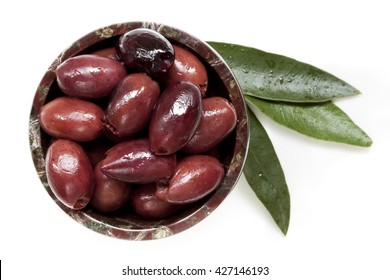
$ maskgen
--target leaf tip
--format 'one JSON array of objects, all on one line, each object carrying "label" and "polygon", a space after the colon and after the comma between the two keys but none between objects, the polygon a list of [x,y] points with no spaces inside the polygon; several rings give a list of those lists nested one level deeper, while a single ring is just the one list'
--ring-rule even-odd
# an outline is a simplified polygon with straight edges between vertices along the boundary
[{"label": "leaf tip", "polygon": [[367,138],[365,142],[364,141],[364,146],[362,147],[367,147],[367,148],[372,146],[373,145],[373,141],[368,135]]},{"label": "leaf tip", "polygon": [[367,133],[362,130],[361,131],[362,135],[359,140],[355,145],[365,148],[368,148],[372,146],[373,145],[373,141]]},{"label": "leaf tip", "polygon": [[284,219],[281,221],[277,221],[276,223],[283,234],[285,236],[287,236],[287,234],[289,226],[289,216],[288,214],[288,218]]}]

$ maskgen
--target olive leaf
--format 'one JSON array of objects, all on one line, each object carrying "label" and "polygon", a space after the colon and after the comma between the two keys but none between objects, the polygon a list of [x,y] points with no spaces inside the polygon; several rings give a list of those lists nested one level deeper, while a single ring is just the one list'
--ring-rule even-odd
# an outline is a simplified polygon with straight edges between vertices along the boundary
[{"label": "olive leaf", "polygon": [[219,42],[208,42],[224,59],[232,70],[238,80],[241,87],[246,94],[249,95],[269,100],[273,100],[295,102],[321,102],[337,98],[360,94],[358,90],[347,83],[331,74],[311,65],[301,62],[285,56],[266,52],[250,47]]},{"label": "olive leaf", "polygon": [[260,200],[269,212],[282,232],[286,235],[288,230],[290,215],[290,197],[283,171],[272,144],[265,130],[252,111],[248,110],[249,123],[250,127],[250,137],[248,153],[244,168],[244,174],[250,186]]},{"label": "olive leaf", "polygon": [[303,134],[314,138],[359,146],[364,147],[368,147],[372,145],[372,140],[363,130],[354,123],[348,115],[332,102],[318,103],[306,103],[304,104],[268,101],[246,95],[246,101],[259,109],[265,114],[280,124],[297,131]]},{"label": "olive leaf", "polygon": [[288,229],[290,216],[290,197],[283,171],[272,144],[264,128],[251,110],[258,109],[280,124],[295,130],[303,134],[319,139],[366,147],[372,146],[372,139],[359,127],[338,107],[332,101],[337,98],[361,94],[358,90],[344,81],[327,72],[308,64],[280,55],[265,52],[254,48],[238,45],[219,42],[208,42],[225,60],[235,75],[245,96],[249,108],[248,117],[250,128],[250,139],[248,153],[244,168],[244,173],[249,185],[269,212],[283,233],[286,234]]}]

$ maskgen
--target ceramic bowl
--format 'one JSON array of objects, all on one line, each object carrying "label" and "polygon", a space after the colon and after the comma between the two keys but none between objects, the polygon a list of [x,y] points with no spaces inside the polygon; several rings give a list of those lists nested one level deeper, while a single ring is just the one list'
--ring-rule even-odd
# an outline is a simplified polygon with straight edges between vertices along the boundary
[{"label": "ceramic bowl", "polygon": [[[35,94],[30,117],[29,133],[31,153],[36,170],[45,190],[61,209],[72,218],[86,227],[99,233],[116,238],[131,240],[140,240],[157,239],[169,236],[191,228],[212,213],[223,201],[235,186],[241,174],[246,156],[248,141],[247,112],[243,95],[235,78],[228,66],[217,52],[206,43],[185,32],[170,26],[148,22],[128,22],[100,28],[82,37],[60,53],[44,74]],[[50,142],[50,137],[41,130],[38,120],[40,108],[47,102],[60,94],[56,79],[55,71],[58,65],[67,59],[80,54],[90,53],[108,47],[113,47],[120,36],[130,30],[142,27],[155,30],[160,33],[173,43],[183,46],[197,55],[206,66],[209,77],[209,89],[213,94],[222,96],[230,100],[236,109],[238,120],[236,128],[219,146],[221,161],[225,169],[226,174],[220,187],[215,191],[203,199],[168,218],[159,220],[147,220],[139,217],[131,211],[121,211],[108,215],[99,214],[89,207],[79,210],[73,210],[66,207],[55,197],[48,184],[45,171],[45,154]]]}]

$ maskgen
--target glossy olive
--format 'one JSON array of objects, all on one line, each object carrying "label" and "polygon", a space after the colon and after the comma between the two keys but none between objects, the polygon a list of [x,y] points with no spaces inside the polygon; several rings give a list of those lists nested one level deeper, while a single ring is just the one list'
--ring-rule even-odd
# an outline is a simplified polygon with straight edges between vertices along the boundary
[{"label": "glossy olive", "polygon": [[191,153],[203,153],[208,151],[215,147],[231,133],[236,126],[237,120],[237,115],[234,107],[227,99],[220,97],[210,97],[202,100],[203,111],[199,126],[192,137],[182,150]]},{"label": "glossy olive", "polygon": [[178,81],[188,81],[193,83],[199,87],[202,93],[202,96],[204,96],[207,90],[208,86],[208,75],[205,67],[203,63],[191,52],[174,44],[175,58],[173,65],[168,69],[167,73],[164,77],[165,80],[164,83],[169,85]]},{"label": "glossy olive", "polygon": [[149,127],[149,137],[152,151],[157,154],[170,154],[176,152],[186,144],[192,136],[198,126],[202,113],[201,93],[199,88],[195,85],[189,82],[178,82],[165,89],[158,101],[152,115]]},{"label": "glossy olive", "polygon": [[47,179],[50,187],[54,194],[63,204],[72,209],[83,209],[89,202],[94,190],[93,170],[88,157],[80,145],[72,141],[60,139],[53,142],[48,148],[45,161]]},{"label": "glossy olive", "polygon": [[184,158],[178,163],[174,173],[170,179],[168,187],[159,185],[156,194],[157,198],[168,202],[181,204],[194,202],[206,196],[218,187],[222,182],[224,175],[224,169],[218,160],[212,156],[204,155],[192,155]]},{"label": "glossy olive", "polygon": [[101,167],[102,172],[108,176],[123,181],[135,183],[143,183],[156,182],[162,180],[167,180],[173,173],[176,163],[176,155],[157,155],[151,152],[148,139],[135,139],[117,144],[106,153],[106,157],[103,161]]},{"label": "glossy olive", "polygon": [[147,73],[153,76],[166,72],[173,63],[174,59],[174,50],[172,44],[162,35],[156,31],[144,28],[139,28],[127,32],[120,37],[116,46],[119,58],[128,68]]},{"label": "glossy olive", "polygon": [[90,141],[101,136],[104,130],[104,112],[100,107],[88,101],[69,97],[58,97],[41,107],[39,118],[41,128],[50,135],[57,138],[63,138],[81,142]]},{"label": "glossy olive", "polygon": [[66,94],[70,96],[84,98],[100,98],[109,95],[113,90],[121,79],[126,75],[126,69],[119,61],[98,55],[86,54],[69,58],[59,65],[56,70],[58,84],[61,90]]},{"label": "glossy olive", "polygon": [[150,118],[153,109],[160,95],[160,89],[158,83],[153,80],[145,73],[137,73],[128,75],[120,81],[109,103],[105,112],[107,127],[113,135],[121,138],[133,135],[146,127]]},{"label": "glossy olive", "polygon": [[151,184],[136,185],[132,190],[131,197],[131,203],[136,213],[145,218],[152,219],[158,219],[165,218],[173,214],[178,211],[181,207],[180,205],[174,204],[161,200],[156,197],[156,183],[149,183]]},{"label": "glossy olive", "polygon": [[103,213],[110,213],[115,211],[119,209],[125,205],[129,198],[131,191],[130,184],[122,181],[116,180],[107,176],[101,172],[101,161],[94,167],[94,173],[95,189],[92,197],[90,201],[90,205],[96,210]]}]

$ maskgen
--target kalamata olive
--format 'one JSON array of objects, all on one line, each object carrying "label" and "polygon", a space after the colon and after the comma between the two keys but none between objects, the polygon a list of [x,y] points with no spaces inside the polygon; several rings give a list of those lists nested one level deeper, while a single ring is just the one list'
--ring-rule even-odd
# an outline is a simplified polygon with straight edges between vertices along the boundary
[{"label": "kalamata olive", "polygon": [[139,28],[127,32],[120,37],[116,46],[119,58],[129,68],[144,72],[152,76],[158,75],[167,71],[168,68],[173,64],[174,58],[174,50],[172,44],[162,35],[156,31],[144,28]]},{"label": "kalamata olive", "polygon": [[100,107],[88,101],[69,97],[58,97],[41,107],[39,118],[41,128],[50,135],[57,138],[63,138],[83,142],[95,139],[102,135],[104,128],[103,119],[104,121],[104,112]]},{"label": "kalamata olive", "polygon": [[156,194],[156,183],[149,183],[151,184],[136,185],[132,190],[130,197],[132,205],[135,211],[142,217],[150,219],[158,219],[165,218],[172,215],[180,209],[181,205],[171,203],[157,199]]},{"label": "kalamata olive", "polygon": [[115,60],[119,60],[115,47],[110,47],[102,49],[96,51],[92,53],[91,54],[100,56],[110,58]]},{"label": "kalamata olive", "polygon": [[156,107],[153,112],[149,127],[149,136],[152,152],[162,155],[165,154],[171,154],[177,151],[187,143],[197,128],[201,117],[202,112],[201,93],[199,88],[195,85],[189,82],[178,82],[165,89],[158,101]]},{"label": "kalamata olive", "polygon": [[107,176],[101,172],[101,166],[102,162],[100,162],[94,167],[94,172],[95,188],[94,193],[90,201],[90,205],[96,210],[103,213],[110,213],[115,211],[119,209],[128,201],[131,191],[130,184],[122,181],[116,180]]},{"label": "kalamata olive", "polygon": [[148,139],[136,139],[117,144],[108,151],[105,158],[102,163],[101,169],[104,174],[115,179],[135,183],[145,183],[156,182],[162,180],[167,180],[173,173],[176,163],[176,154],[166,155],[157,155],[151,152]]},{"label": "kalamata olive", "polygon": [[165,80],[164,83],[169,85],[178,81],[188,81],[193,83],[199,87],[202,93],[202,96],[204,96],[207,90],[208,84],[208,77],[206,69],[202,62],[191,52],[183,48],[176,45],[173,45],[175,53],[175,59],[173,65],[168,69],[167,73],[164,77]]},{"label": "kalamata olive", "polygon": [[59,65],[56,70],[58,84],[61,90],[66,94],[70,96],[82,98],[100,98],[109,95],[113,90],[121,79],[126,75],[126,68],[118,61],[105,57],[90,54],[86,54],[69,58]]},{"label": "kalamata olive", "polygon": [[232,132],[236,125],[237,121],[237,115],[234,107],[227,99],[220,97],[210,97],[202,100],[203,111],[199,126],[192,137],[182,150],[191,153],[204,153],[215,147]]},{"label": "kalamata olive", "polygon": [[84,208],[89,202],[94,190],[93,170],[90,162],[86,154],[80,145],[75,142],[68,140],[60,139],[53,142],[49,147],[47,151],[45,163],[47,179],[50,187],[54,194],[63,204],[72,209],[78,210]]},{"label": "kalamata olive", "polygon": [[170,179],[168,187],[159,185],[156,192],[157,198],[168,202],[181,204],[194,202],[206,196],[218,187],[222,182],[224,175],[224,169],[218,160],[212,156],[204,155],[194,155],[185,157],[178,163],[174,173]]},{"label": "kalamata olive", "polygon": [[105,112],[106,118],[107,128],[111,131],[113,135],[123,138],[134,134],[146,127],[149,121],[153,108],[159,97],[160,91],[158,83],[154,81],[145,73],[136,73],[128,75],[123,79],[121,80],[112,97]]}]

